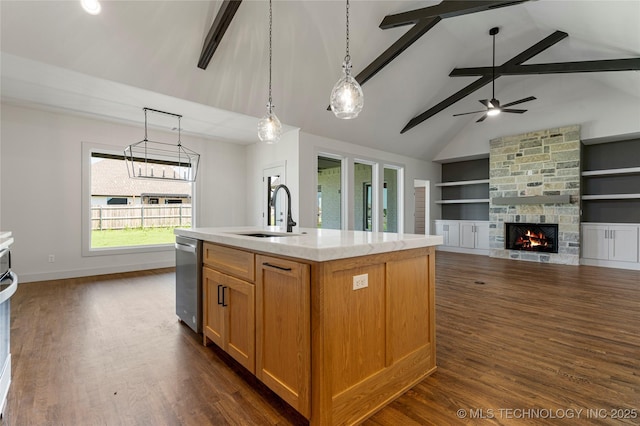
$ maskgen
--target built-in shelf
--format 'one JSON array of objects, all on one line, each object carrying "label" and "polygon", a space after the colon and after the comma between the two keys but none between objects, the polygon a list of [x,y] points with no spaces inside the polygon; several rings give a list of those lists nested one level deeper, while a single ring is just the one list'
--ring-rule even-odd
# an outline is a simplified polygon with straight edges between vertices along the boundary
[{"label": "built-in shelf", "polygon": [[640,193],[634,194],[609,194],[587,195],[582,195],[582,200],[588,201],[589,200],[607,200],[630,199],[640,199]]},{"label": "built-in shelf", "polygon": [[612,176],[619,175],[636,174],[640,174],[640,167],[634,167],[630,168],[609,169],[597,170],[583,171],[582,174],[583,177],[596,176]]},{"label": "built-in shelf", "polygon": [[488,203],[491,201],[488,199],[454,199],[452,200],[438,200],[434,202],[437,204],[460,204],[479,203]]},{"label": "built-in shelf", "polygon": [[479,180],[470,180],[466,181],[448,182],[436,183],[435,186],[438,187],[453,186],[457,186],[472,185],[489,183],[489,179],[483,179]]}]

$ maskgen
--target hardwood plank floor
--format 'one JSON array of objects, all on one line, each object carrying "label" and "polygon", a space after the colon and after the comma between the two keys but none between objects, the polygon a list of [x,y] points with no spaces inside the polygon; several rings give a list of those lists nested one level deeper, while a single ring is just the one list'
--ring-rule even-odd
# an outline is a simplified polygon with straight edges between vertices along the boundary
[{"label": "hardwood plank floor", "polygon": [[[548,424],[640,424],[640,272],[614,269],[541,264],[443,252],[438,252],[436,301],[438,371],[366,421],[365,425]],[[201,345],[201,340],[174,316],[174,273],[170,270],[22,284],[12,300],[12,332],[13,380],[2,425],[294,425],[307,423],[299,415],[219,350]],[[615,413],[627,418],[613,419]]]}]

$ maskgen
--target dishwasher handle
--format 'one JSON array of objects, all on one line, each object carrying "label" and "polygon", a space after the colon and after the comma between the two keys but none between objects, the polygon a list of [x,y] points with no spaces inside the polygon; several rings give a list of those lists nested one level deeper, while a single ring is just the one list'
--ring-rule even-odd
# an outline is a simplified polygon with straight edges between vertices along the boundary
[{"label": "dishwasher handle", "polygon": [[193,245],[191,245],[179,243],[176,242],[175,245],[175,249],[181,251],[189,252],[192,253],[196,253],[197,251],[197,247]]}]

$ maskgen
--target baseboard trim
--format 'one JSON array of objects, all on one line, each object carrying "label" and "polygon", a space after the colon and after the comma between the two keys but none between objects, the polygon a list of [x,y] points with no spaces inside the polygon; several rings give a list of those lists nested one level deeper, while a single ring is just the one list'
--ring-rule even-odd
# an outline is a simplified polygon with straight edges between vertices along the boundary
[{"label": "baseboard trim", "polygon": [[640,270],[640,263],[603,260],[592,259],[580,258],[580,264],[582,265],[604,267],[632,270]]},{"label": "baseboard trim", "polygon": [[452,252],[468,254],[479,255],[489,256],[491,250],[485,249],[476,249],[459,247],[445,246],[437,246],[437,250]]},{"label": "baseboard trim", "polygon": [[66,279],[83,277],[137,271],[175,267],[175,260],[168,260],[170,261],[148,262],[143,264],[123,265],[119,265],[106,267],[79,269],[38,273],[19,273],[21,283]]}]

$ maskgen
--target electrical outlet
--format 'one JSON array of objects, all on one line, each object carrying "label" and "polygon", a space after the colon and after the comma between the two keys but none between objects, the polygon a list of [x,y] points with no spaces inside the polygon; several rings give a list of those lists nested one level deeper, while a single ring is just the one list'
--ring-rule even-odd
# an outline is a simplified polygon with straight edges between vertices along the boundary
[{"label": "electrical outlet", "polygon": [[48,262],[50,263],[54,263],[55,261],[55,255],[51,254],[48,257]]},{"label": "electrical outlet", "polygon": [[359,275],[353,276],[353,290],[356,290],[368,287],[368,274],[363,274]]}]

